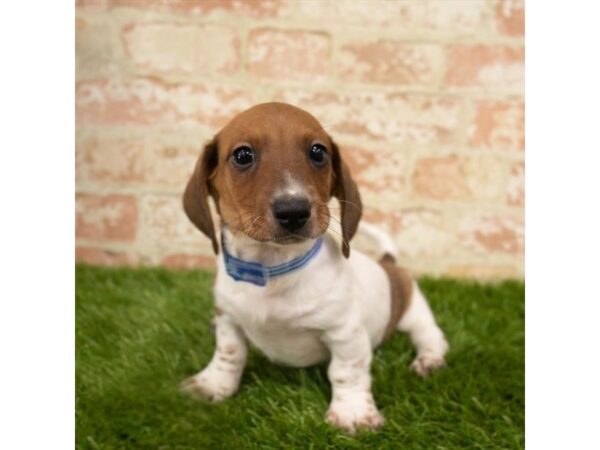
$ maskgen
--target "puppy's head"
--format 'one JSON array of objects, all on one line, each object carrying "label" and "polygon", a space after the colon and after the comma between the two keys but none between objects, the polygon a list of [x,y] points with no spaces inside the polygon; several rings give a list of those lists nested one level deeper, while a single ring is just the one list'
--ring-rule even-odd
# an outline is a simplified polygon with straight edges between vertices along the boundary
[{"label": "puppy's head", "polygon": [[361,216],[362,206],[358,191],[336,145],[314,117],[301,109],[282,103],[265,103],[253,107],[240,114],[222,129],[205,148],[197,163],[184,195],[184,209],[190,220],[212,240],[214,252],[218,254],[218,245],[208,205],[208,195],[212,196],[222,220],[234,234],[243,234],[254,240],[285,245],[317,237],[327,230],[331,218],[327,203],[333,195],[339,199],[341,208],[342,250],[345,256],[349,255],[349,242],[355,233]]}]

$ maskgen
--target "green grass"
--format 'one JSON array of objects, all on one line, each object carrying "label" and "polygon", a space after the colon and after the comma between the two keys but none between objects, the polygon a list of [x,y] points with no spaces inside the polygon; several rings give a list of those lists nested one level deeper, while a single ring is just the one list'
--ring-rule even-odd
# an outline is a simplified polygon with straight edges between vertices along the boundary
[{"label": "green grass", "polygon": [[251,352],[240,390],[232,399],[216,405],[194,401],[177,391],[180,381],[202,368],[211,358],[214,342],[210,321],[212,308],[211,274],[198,271],[172,272],[160,269],[109,269],[78,266],[76,273],[76,440],[79,449],[292,449],[301,448],[446,449],[524,448],[524,286],[519,281],[488,285],[448,280],[423,279],[421,285],[451,345],[447,368],[426,379],[420,379],[407,369],[414,353],[406,336],[398,334],[375,353],[373,363],[373,390],[376,401],[387,420],[382,431],[349,436],[327,425],[324,420],[330,392],[325,365],[304,370],[275,366],[257,353]]}]

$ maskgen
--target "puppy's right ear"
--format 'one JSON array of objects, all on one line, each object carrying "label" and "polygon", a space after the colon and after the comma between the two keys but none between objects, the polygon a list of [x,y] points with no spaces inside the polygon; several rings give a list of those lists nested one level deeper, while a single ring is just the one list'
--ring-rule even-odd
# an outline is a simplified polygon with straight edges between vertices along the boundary
[{"label": "puppy's right ear", "polygon": [[215,254],[218,254],[219,250],[212,218],[208,202],[208,197],[211,193],[210,179],[218,164],[218,146],[216,138],[206,145],[202,154],[199,158],[196,164],[195,169],[186,187],[183,200],[184,211],[193,224],[212,241],[212,246]]}]

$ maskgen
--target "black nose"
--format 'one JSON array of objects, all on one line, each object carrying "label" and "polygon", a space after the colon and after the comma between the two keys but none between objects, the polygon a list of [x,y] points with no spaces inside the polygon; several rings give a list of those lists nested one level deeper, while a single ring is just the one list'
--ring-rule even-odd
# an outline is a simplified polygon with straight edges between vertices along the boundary
[{"label": "black nose", "polygon": [[275,218],[281,227],[291,232],[300,229],[307,221],[310,217],[311,213],[311,209],[309,201],[304,198],[286,198],[276,200],[272,206],[272,211]]}]

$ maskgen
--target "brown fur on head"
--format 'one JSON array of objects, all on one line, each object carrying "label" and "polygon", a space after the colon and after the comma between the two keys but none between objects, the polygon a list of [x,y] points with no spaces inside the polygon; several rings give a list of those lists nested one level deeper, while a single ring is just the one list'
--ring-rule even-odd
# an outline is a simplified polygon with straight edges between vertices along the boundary
[{"label": "brown fur on head", "polygon": [[[355,234],[362,212],[360,195],[337,146],[315,118],[305,111],[285,103],[265,103],[253,107],[239,114],[221,130],[205,148],[197,163],[184,195],[184,209],[191,221],[212,240],[214,252],[218,254],[218,245],[208,203],[208,195],[213,197],[222,220],[234,234],[242,233],[257,241],[287,244],[319,236],[329,227],[330,214],[327,204],[332,195],[340,200],[343,242],[342,249],[345,256],[349,255],[349,242]],[[283,227],[275,216],[274,202],[293,200],[297,198],[305,199],[310,209],[310,216],[303,226],[292,231]],[[324,161],[315,162],[313,153],[322,154],[325,150]],[[252,155],[250,164],[241,166],[239,162],[248,159],[248,152]]]}]

